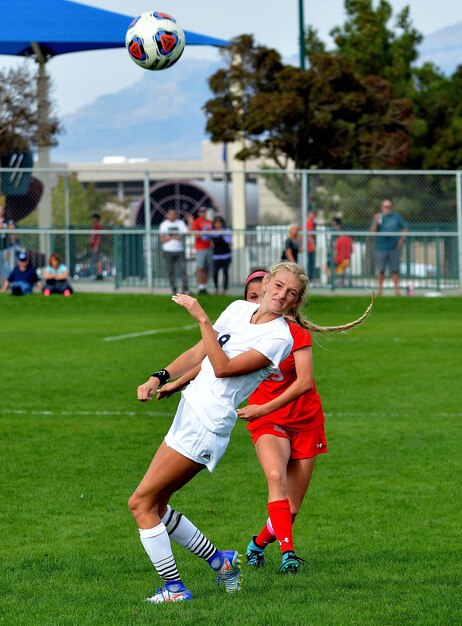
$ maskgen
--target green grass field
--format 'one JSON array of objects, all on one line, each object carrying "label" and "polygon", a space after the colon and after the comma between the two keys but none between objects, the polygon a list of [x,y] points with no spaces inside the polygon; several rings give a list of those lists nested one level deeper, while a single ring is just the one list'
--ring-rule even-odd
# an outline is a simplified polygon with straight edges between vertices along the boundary
[{"label": "green grass field", "polygon": [[[0,512],[0,620],[1,624],[94,625],[194,625],[223,624],[252,626],[301,625],[426,625],[461,624],[461,383],[462,327],[460,298],[379,298],[367,323],[347,335],[318,336],[314,347],[315,375],[325,410],[329,453],[319,458],[310,490],[295,528],[296,550],[309,562],[298,577],[278,577],[279,553],[275,544],[268,551],[273,560],[263,571],[244,570],[243,592],[227,596],[206,564],[175,546],[179,568],[195,599],[190,603],[153,606],[142,602],[160,583],[145,555],[126,503],[168,428],[178,399],[142,404],[136,401],[136,386],[200,337],[186,313],[164,296],[76,294],[72,299],[0,296],[1,393],[0,418],[1,501]],[[214,475],[204,472],[174,498],[172,505],[189,516],[219,547],[243,550],[266,518],[266,487],[243,423],[236,424],[230,447]],[[344,323],[360,315],[369,302],[367,297],[312,297],[306,313],[319,324]],[[213,320],[230,299],[210,296],[203,302]],[[165,332],[109,341],[104,339],[155,329]]]}]

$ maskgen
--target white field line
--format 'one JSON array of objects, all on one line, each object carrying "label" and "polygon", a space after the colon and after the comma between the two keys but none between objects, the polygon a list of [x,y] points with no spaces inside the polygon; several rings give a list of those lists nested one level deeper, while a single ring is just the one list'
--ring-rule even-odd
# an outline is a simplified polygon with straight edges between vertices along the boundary
[{"label": "white field line", "polygon": [[[146,415],[150,416],[163,417],[173,416],[173,412],[165,413],[150,410],[146,411],[141,409],[137,411],[89,411],[79,410],[57,411],[35,410],[9,409],[0,409],[0,414],[9,415],[23,415],[28,416],[32,415],[45,416],[68,416],[72,415],[93,416],[116,416],[129,417],[136,416],[138,417]],[[350,417],[377,418],[390,418],[401,417],[405,411],[401,413],[356,412],[330,412],[325,413],[326,418]],[[434,417],[462,417],[462,412],[456,412],[452,413],[444,412],[433,413]]]},{"label": "white field line", "polygon": [[180,330],[187,330],[197,328],[197,324],[184,325],[186,326],[168,328],[158,329],[149,330],[136,333],[125,334],[121,335],[105,337],[101,341],[116,341],[135,338],[151,335],[166,333],[171,332],[176,332]]},{"label": "white field line", "polygon": [[173,417],[174,411],[168,413],[164,413],[156,411],[144,411],[140,412],[130,411],[85,411],[81,410],[57,411],[35,410],[7,409],[0,409],[0,414],[7,415],[19,415],[30,416],[34,415],[46,417],[49,416],[72,416],[76,415],[85,416],[107,416],[138,417],[146,415],[148,416],[165,417]]}]

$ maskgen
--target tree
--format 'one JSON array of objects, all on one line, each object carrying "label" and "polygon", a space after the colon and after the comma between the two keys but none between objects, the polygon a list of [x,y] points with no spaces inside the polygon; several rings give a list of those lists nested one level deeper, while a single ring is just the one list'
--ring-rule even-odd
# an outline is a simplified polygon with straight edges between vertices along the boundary
[{"label": "tree", "polygon": [[0,70],[0,154],[18,151],[28,151],[38,145],[56,145],[56,139],[61,130],[61,125],[56,117],[51,116],[45,126],[39,124],[37,105],[36,78],[25,64],[17,69]]},{"label": "tree", "polygon": [[309,68],[305,71],[283,64],[277,51],[255,45],[252,36],[244,35],[233,40],[225,53],[227,67],[214,74],[209,82],[214,97],[206,103],[207,129],[213,142],[241,141],[243,147],[237,155],[239,159],[260,158],[270,160],[283,170],[293,164],[295,168],[366,169],[407,168],[459,168],[462,162],[461,134],[462,124],[462,68],[449,79],[431,65],[415,66],[422,37],[412,25],[408,6],[400,12],[391,28],[392,8],[388,0],[380,0],[375,9],[372,0],[345,0],[347,19],[344,25],[331,30],[335,45],[329,52],[312,27],[307,29],[306,46]]},{"label": "tree", "polygon": [[312,56],[310,70],[304,71],[292,66],[284,66],[277,51],[254,45],[251,35],[244,35],[233,40],[227,52],[228,67],[219,71],[211,77],[209,84],[215,96],[206,103],[207,129],[213,141],[227,142],[243,140],[244,146],[236,157],[244,160],[254,157],[268,158],[284,170],[291,161],[297,168],[340,168],[397,166],[407,156],[411,102],[393,97],[393,90],[385,79],[377,77],[363,78],[356,72],[352,63],[341,56],[320,53]]},{"label": "tree", "polygon": [[335,44],[334,50],[328,52],[314,29],[308,28],[306,40],[307,55],[311,62],[321,54],[349,60],[358,74],[369,81],[373,77],[380,77],[388,81],[392,97],[402,101],[406,98],[412,102],[412,113],[408,118],[408,134],[403,150],[403,159],[395,162],[394,167],[421,168],[458,169],[462,162],[462,151],[460,139],[462,126],[461,89],[461,67],[449,79],[431,64],[427,63],[420,68],[415,65],[418,58],[418,46],[423,37],[412,26],[409,7],[404,8],[396,17],[393,28],[388,27],[393,15],[389,1],[381,0],[375,10],[371,0],[345,0],[347,20],[342,28],[336,27],[331,31]]},{"label": "tree", "polygon": [[409,162],[410,166],[415,168],[422,167],[426,169],[460,169],[462,162],[462,145],[460,139],[462,135],[462,64],[450,78],[443,75],[432,65],[428,63],[415,71],[415,91],[414,98],[415,120],[413,126],[414,143]]},{"label": "tree", "polygon": [[390,29],[388,25],[392,17],[392,6],[385,0],[381,0],[375,10],[372,0],[345,0],[345,9],[348,19],[342,28],[336,27],[330,33],[334,40],[336,48],[333,54],[340,56],[351,61],[356,71],[362,76],[380,76],[391,83],[394,95],[398,97],[407,96],[412,88],[413,66],[418,57],[418,46],[422,40],[422,35],[414,29],[410,20],[410,14],[409,7],[405,7],[396,17],[394,28]]}]

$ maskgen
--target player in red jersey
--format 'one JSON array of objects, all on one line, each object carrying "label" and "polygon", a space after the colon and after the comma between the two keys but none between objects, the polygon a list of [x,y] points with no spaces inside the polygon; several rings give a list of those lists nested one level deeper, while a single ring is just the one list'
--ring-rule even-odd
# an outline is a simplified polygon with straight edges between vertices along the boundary
[{"label": "player in red jersey", "polygon": [[[322,404],[314,382],[310,330],[317,332],[337,332],[351,328],[362,322],[370,311],[370,306],[361,318],[345,326],[331,327],[316,326],[295,313],[293,321],[288,320],[294,343],[291,353],[271,376],[262,382],[249,398],[249,405],[238,410],[238,416],[247,422],[258,459],[268,481],[268,506],[269,518],[259,533],[253,537],[248,546],[246,556],[249,565],[260,567],[265,564],[264,550],[268,544],[278,540],[282,554],[281,573],[296,573],[303,561],[294,552],[292,527],[295,517],[299,511],[308,488],[317,455],[327,452]],[[248,276],[245,286],[245,298],[255,300],[261,291],[265,270],[256,270]]]}]

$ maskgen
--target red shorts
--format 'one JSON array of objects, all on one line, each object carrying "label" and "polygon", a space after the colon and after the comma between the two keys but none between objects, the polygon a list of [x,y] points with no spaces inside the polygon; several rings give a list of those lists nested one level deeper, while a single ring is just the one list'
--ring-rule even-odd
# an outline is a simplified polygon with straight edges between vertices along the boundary
[{"label": "red shorts", "polygon": [[258,426],[254,427],[250,433],[254,446],[260,437],[267,434],[283,438],[289,439],[291,443],[291,453],[290,460],[310,458],[328,451],[324,428],[324,423],[307,431],[298,431],[286,429],[278,425],[266,422],[262,422]]}]

